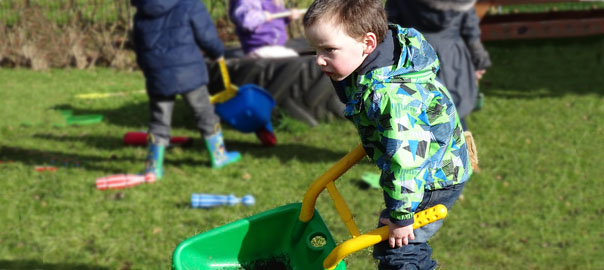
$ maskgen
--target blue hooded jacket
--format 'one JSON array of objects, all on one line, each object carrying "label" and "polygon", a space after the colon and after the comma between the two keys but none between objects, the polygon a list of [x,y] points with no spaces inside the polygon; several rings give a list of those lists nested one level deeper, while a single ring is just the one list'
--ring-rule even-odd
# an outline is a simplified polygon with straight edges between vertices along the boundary
[{"label": "blue hooded jacket", "polygon": [[188,92],[207,84],[209,80],[207,67],[201,50],[213,58],[217,58],[223,55],[224,47],[204,4],[199,0],[131,0],[132,4],[138,9],[134,19],[133,38],[137,61],[145,76],[147,91],[150,95],[169,96]]}]

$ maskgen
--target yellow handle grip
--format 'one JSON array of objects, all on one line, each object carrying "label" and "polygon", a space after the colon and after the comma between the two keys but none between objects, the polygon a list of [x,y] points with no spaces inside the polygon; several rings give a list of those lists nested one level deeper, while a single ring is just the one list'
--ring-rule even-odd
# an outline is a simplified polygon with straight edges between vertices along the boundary
[{"label": "yellow handle grip", "polygon": [[225,102],[236,95],[237,90],[238,90],[236,86],[232,85],[230,79],[224,58],[222,57],[217,60],[219,66],[220,72],[223,79],[224,90],[210,97],[210,101],[212,104]]},{"label": "yellow handle grip", "polygon": [[[374,245],[388,239],[389,235],[389,230],[388,226],[384,226],[376,229],[352,239],[347,240],[334,248],[326,258],[323,263],[324,269],[334,269],[342,259],[350,254]],[[445,218],[447,214],[447,209],[444,205],[440,204],[417,213],[414,216],[414,220],[413,228],[415,229],[438,220]]]},{"label": "yellow handle grip", "polygon": [[225,61],[223,57],[222,57],[218,59],[219,68],[223,79],[223,84],[225,89],[229,89],[231,84],[230,79],[226,65]]}]

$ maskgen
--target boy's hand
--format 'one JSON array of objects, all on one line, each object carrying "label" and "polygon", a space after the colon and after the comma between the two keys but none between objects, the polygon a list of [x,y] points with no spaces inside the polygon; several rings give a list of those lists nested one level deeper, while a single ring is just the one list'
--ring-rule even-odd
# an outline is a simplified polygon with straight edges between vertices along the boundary
[{"label": "boy's hand", "polygon": [[409,240],[414,240],[413,224],[406,226],[402,226],[392,223],[389,219],[385,218],[380,218],[380,223],[388,225],[389,229],[389,245],[391,248],[400,247],[409,243]]},{"label": "boy's hand", "polygon": [[479,80],[483,77],[482,76],[486,73],[486,70],[476,70],[475,73],[476,79]]}]

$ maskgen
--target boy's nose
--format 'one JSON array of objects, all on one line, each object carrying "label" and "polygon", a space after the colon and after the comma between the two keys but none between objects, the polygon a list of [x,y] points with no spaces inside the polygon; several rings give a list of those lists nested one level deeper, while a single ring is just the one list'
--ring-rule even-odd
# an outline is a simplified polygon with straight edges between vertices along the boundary
[{"label": "boy's nose", "polygon": [[326,64],[327,64],[325,60],[321,55],[317,55],[316,61],[317,65],[322,66],[326,66]]}]

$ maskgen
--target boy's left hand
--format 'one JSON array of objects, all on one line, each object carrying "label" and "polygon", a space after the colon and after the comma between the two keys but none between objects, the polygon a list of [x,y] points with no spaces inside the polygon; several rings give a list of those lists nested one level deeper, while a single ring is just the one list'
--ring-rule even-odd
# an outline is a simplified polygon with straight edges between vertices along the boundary
[{"label": "boy's left hand", "polygon": [[414,240],[413,224],[406,226],[402,226],[392,223],[389,219],[385,218],[380,218],[380,222],[383,224],[388,225],[389,229],[389,244],[390,248],[401,247],[404,245],[408,245],[409,240]]}]

